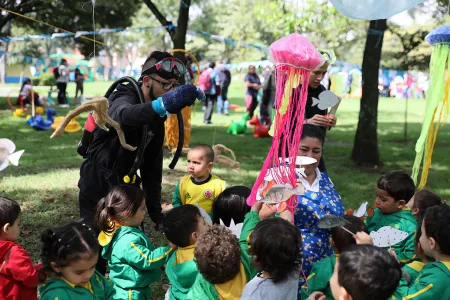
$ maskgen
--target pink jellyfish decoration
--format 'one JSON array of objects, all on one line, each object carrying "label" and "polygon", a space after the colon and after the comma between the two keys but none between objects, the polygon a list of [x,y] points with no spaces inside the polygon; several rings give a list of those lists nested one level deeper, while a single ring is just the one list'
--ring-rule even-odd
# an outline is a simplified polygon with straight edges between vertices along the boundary
[{"label": "pink jellyfish decoration", "polygon": [[[325,63],[325,59],[306,37],[299,34],[292,34],[273,43],[270,47],[271,55],[276,66],[276,91],[275,106],[276,114],[270,131],[273,141],[260,173],[247,200],[248,205],[253,205],[256,200],[263,200],[264,196],[268,191],[268,187],[281,184],[285,185],[289,183],[295,189],[296,183],[295,163],[286,165],[286,161],[296,161],[304,120],[305,107],[307,100],[310,72]],[[291,197],[286,203],[288,208],[292,212],[296,202],[295,197]]]}]

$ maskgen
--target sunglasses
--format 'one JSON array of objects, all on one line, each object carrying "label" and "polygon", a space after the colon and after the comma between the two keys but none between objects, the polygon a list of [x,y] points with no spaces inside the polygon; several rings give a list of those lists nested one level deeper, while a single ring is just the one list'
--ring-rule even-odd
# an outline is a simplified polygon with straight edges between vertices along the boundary
[{"label": "sunglasses", "polygon": [[185,74],[186,72],[186,68],[183,62],[180,60],[176,58],[172,57],[167,57],[158,62],[152,67],[148,69],[141,74],[141,76],[146,75],[148,75],[154,73],[159,73],[157,74],[164,78],[167,77],[171,77],[169,76],[164,76],[165,74],[163,73],[168,73],[168,75],[173,75],[177,77],[179,77]]},{"label": "sunglasses", "polygon": [[168,90],[175,89],[181,85],[178,83],[173,83],[161,81],[153,77],[149,76],[149,78],[150,78],[160,84],[161,84],[164,90]]}]

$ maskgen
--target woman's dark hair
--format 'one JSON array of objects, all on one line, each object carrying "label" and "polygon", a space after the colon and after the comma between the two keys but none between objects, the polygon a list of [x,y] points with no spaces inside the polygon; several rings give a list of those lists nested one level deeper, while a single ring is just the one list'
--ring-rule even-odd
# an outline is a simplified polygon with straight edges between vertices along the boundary
[{"label": "woman's dark hair", "polygon": [[23,83],[21,87],[20,91],[21,93],[23,89],[26,84],[31,84],[31,80],[30,78],[26,78],[23,82]]},{"label": "woman's dark hair", "polygon": [[191,240],[190,238],[193,232],[196,232],[198,224],[199,217],[202,218],[201,214],[199,210],[196,206],[187,204],[179,207],[176,207],[171,210],[165,215],[163,223],[163,230],[164,234],[169,241],[173,244],[179,247],[186,247],[191,245]]},{"label": "woman's dark hair", "polygon": [[246,214],[250,211],[251,207],[247,205],[246,200],[250,196],[251,191],[248,187],[242,186],[233,186],[228,188],[227,188],[214,200],[212,208],[212,220],[214,224],[220,224],[220,220],[222,220],[223,224],[229,228],[231,221],[232,219],[236,225],[243,222]]},{"label": "woman's dark hair", "polygon": [[240,247],[235,235],[227,228],[220,225],[215,224],[208,227],[204,233],[200,235],[194,253],[197,266],[199,271],[206,280],[213,284],[219,284],[224,283],[234,278],[239,272],[241,260],[241,252]]},{"label": "woman's dark hair", "polygon": [[255,256],[255,261],[257,268],[270,273],[273,281],[275,283],[285,280],[294,274],[300,272],[302,261],[302,238],[299,229],[284,219],[278,218],[272,218],[261,222],[256,226],[250,237],[249,248],[250,254]]},{"label": "woman's dark hair", "polygon": [[313,138],[318,139],[321,143],[323,145],[325,141],[325,134],[322,128],[321,127],[309,124],[304,124],[301,137],[301,140],[305,138]]},{"label": "woman's dark hair", "polygon": [[95,231],[89,226],[82,221],[77,221],[59,228],[45,230],[41,235],[40,257],[43,265],[42,272],[49,273],[51,274],[55,272],[51,266],[52,261],[60,267],[65,267],[80,259],[89,259],[98,254],[99,250],[99,245]]},{"label": "woman's dark hair", "polygon": [[395,202],[396,201],[404,200],[407,204],[414,195],[415,191],[415,186],[414,182],[410,176],[406,172],[402,171],[392,171],[383,175],[377,182],[377,187],[382,190],[386,191],[390,197],[394,198]]},{"label": "woman's dark hair", "polygon": [[436,194],[428,190],[424,189],[417,191],[414,195],[414,200],[413,209],[417,208],[419,210],[418,214],[419,220],[423,220],[423,219],[428,208],[438,205],[442,204],[442,199]]},{"label": "woman's dark hair", "polygon": [[80,73],[80,69],[78,68],[76,68],[75,71],[76,74],[77,72]]},{"label": "woman's dark hair", "polygon": [[112,188],[106,197],[100,200],[98,204],[97,203],[96,218],[97,224],[100,230],[109,233],[113,233],[115,226],[115,221],[122,222],[125,218],[134,216],[144,200],[144,193],[140,188],[130,185],[120,185]]},{"label": "woman's dark hair", "polygon": [[210,62],[209,65],[210,68],[214,69],[216,65],[215,62]]},{"label": "woman's dark hair", "polygon": [[338,284],[346,289],[353,300],[373,300],[388,299],[395,291],[400,281],[402,272],[399,262],[385,250],[372,245],[355,245],[348,246],[340,255],[338,262]]},{"label": "woman's dark hair", "polygon": [[[340,227],[335,227],[330,229],[332,238],[333,240],[334,246],[340,254],[348,245],[356,244],[354,237]],[[341,216],[352,224],[347,224],[342,226],[349,230],[355,234],[358,232],[362,232],[369,233],[365,224],[359,217],[348,215]]]},{"label": "woman's dark hair", "polygon": [[15,201],[6,197],[2,196],[0,196],[0,233],[3,228],[3,226],[9,223],[12,226],[19,216],[21,212],[21,209],[19,204]]},{"label": "woman's dark hair", "polygon": [[425,214],[423,222],[426,236],[435,240],[438,246],[439,252],[444,255],[450,255],[450,207],[446,204],[442,204],[440,205],[428,208]]}]

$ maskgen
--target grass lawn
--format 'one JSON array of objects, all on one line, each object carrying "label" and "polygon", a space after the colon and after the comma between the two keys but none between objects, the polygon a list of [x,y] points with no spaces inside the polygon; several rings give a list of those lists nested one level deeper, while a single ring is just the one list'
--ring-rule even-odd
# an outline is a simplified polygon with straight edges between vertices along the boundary
[{"label": "grass lawn", "polygon": [[[45,228],[62,225],[78,218],[78,193],[77,184],[82,158],[75,152],[81,133],[66,134],[58,140],[49,140],[50,131],[36,131],[25,124],[25,120],[13,117],[4,98],[0,98],[0,138],[8,138],[15,142],[18,150],[26,149],[18,167],[11,166],[0,173],[0,193],[19,201],[23,210],[22,233],[19,242],[32,254],[32,258],[37,261],[39,249],[39,233]],[[409,100],[408,129],[408,142],[403,142],[404,114],[405,100],[391,99],[380,99],[378,127],[379,146],[383,165],[376,170],[363,170],[357,167],[351,162],[350,157],[358,118],[359,106],[359,99],[344,99],[338,111],[338,126],[328,133],[324,156],[329,174],[343,199],[346,208],[355,208],[363,201],[373,202],[375,195],[375,183],[382,173],[396,169],[402,169],[410,173],[415,156],[414,145],[420,131],[426,101]],[[228,116],[213,115],[213,125],[203,125],[203,113],[197,104],[195,113],[192,118],[192,143],[223,144],[235,151],[237,157],[241,164],[240,173],[218,166],[214,167],[214,173],[227,181],[229,185],[246,185],[251,187],[261,167],[271,143],[271,139],[256,139],[252,137],[252,129],[248,129],[247,135],[233,136],[226,134],[226,124],[241,117],[241,113],[232,113]],[[450,144],[450,130],[447,123],[439,132],[433,158],[433,162],[428,179],[428,187],[446,199],[450,199],[450,159],[447,155]],[[185,160],[181,159],[175,170],[168,170],[169,158],[164,160],[163,198],[169,201],[177,181],[185,172],[186,165]],[[243,105],[243,85],[234,83],[230,89],[230,102]],[[111,83],[85,83],[86,94],[103,94]],[[164,241],[158,233],[149,232],[158,246]],[[155,295],[160,300],[162,291],[156,286]],[[59,115],[66,114],[68,109],[58,109]],[[85,114],[78,120],[84,124]]]}]

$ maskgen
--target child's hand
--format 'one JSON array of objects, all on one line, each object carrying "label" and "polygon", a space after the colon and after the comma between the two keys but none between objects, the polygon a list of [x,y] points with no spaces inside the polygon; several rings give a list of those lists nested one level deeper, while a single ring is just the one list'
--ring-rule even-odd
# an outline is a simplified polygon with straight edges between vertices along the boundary
[{"label": "child's hand", "polygon": [[357,244],[368,244],[373,245],[373,241],[371,236],[364,232],[358,232],[353,236]]},{"label": "child's hand", "polygon": [[324,300],[326,299],[325,295],[321,292],[319,291],[315,291],[317,292],[314,292],[309,296],[307,300]]},{"label": "child's hand", "polygon": [[388,251],[391,256],[392,256],[400,263],[395,252],[393,248],[389,248]]},{"label": "child's hand", "polygon": [[[263,204],[259,211],[259,216],[260,220],[264,220],[274,216],[277,211],[276,204]],[[257,201],[257,202],[261,202],[262,205],[262,203],[261,201]]]},{"label": "child's hand", "polygon": [[161,206],[161,208],[163,212],[168,211],[172,209],[173,209],[173,205],[168,203],[162,203]]},{"label": "child's hand", "polygon": [[256,200],[258,201],[255,201],[251,208],[251,211],[259,212],[262,208],[263,206],[263,202]]}]

